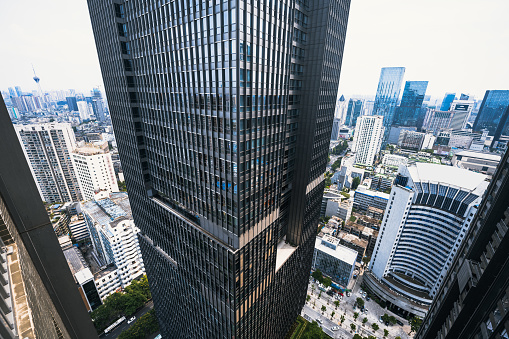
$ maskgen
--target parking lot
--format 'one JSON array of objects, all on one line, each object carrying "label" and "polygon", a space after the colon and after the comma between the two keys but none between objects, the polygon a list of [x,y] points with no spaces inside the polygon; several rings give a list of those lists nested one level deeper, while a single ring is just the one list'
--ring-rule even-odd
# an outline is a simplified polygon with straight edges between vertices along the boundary
[{"label": "parking lot", "polygon": [[[362,281],[362,271],[357,278],[353,280],[349,287],[352,291],[349,296],[345,295],[342,297],[337,294],[330,296],[325,291],[320,291],[318,282],[314,282],[312,277],[308,287],[308,300],[305,305],[301,315],[309,321],[318,320],[319,324],[325,332],[333,338],[352,338],[354,333],[358,333],[362,336],[367,336],[372,335],[378,338],[384,338],[384,329],[388,331],[386,338],[395,338],[399,336],[402,339],[409,338],[413,338],[413,333],[409,336],[410,328],[408,321],[394,314],[386,309],[382,309],[375,301],[371,300],[367,296],[360,288]],[[403,326],[398,324],[388,325],[380,321],[380,317],[387,313],[388,316],[394,316]],[[364,302],[364,311],[354,305],[357,298],[362,298]],[[339,305],[336,306],[335,301],[339,301]],[[374,327],[379,329],[373,329],[373,324],[377,324]],[[357,318],[354,317],[355,313],[358,314]],[[353,323],[355,330],[351,326]],[[335,331],[330,329],[334,327]]]}]

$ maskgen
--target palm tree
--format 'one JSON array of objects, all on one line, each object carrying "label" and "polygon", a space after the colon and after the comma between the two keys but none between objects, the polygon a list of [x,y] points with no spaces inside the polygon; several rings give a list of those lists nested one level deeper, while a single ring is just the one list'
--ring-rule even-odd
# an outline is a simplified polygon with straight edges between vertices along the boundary
[{"label": "palm tree", "polygon": [[356,330],[356,325],[352,323],[351,325],[350,323],[351,331],[352,329],[351,333],[352,332]]},{"label": "palm tree", "polygon": [[337,310],[338,305],[339,307],[340,302],[341,301],[338,300],[334,301],[334,303],[336,307]]},{"label": "palm tree", "polygon": [[367,323],[368,320],[365,316],[362,321],[363,326],[365,326],[366,322]]},{"label": "palm tree", "polygon": [[334,310],[333,312],[332,310],[331,316],[331,320],[332,320],[335,314]]},{"label": "palm tree", "polygon": [[356,321],[359,315],[358,311],[357,313],[356,311],[353,316],[355,321]]},{"label": "palm tree", "polygon": [[323,305],[321,308],[322,312],[322,315],[326,310],[326,306]]},{"label": "palm tree", "polygon": [[344,315],[341,315],[340,320],[341,326],[342,324],[343,323],[345,319]]}]

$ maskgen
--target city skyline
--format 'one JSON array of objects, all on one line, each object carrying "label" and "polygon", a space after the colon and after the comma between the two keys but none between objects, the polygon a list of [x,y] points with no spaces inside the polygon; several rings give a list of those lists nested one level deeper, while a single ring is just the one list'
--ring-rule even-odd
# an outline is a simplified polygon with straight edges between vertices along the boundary
[{"label": "city skyline", "polygon": [[[504,25],[503,14],[509,10],[509,4],[501,1],[490,1],[480,6],[474,1],[455,1],[444,4],[434,0],[416,9],[413,4],[399,0],[390,5],[374,1],[353,2],[351,10],[345,45],[343,72],[338,92],[348,97],[375,94],[379,72],[382,67],[401,66],[407,69],[404,81],[429,81],[428,94],[435,98],[443,98],[444,92],[469,93],[481,101],[486,89],[509,89],[509,66],[502,61],[509,51],[507,44],[495,44],[492,37],[502,40],[509,37],[509,25]],[[3,76],[0,85],[0,90],[19,85],[26,93],[38,88],[33,78],[33,64],[43,91],[74,88],[78,92],[87,93],[91,88],[99,86],[103,89],[99,66],[87,8],[85,1],[71,3],[58,0],[52,7],[32,0],[29,7],[25,2],[5,2],[0,5],[0,19],[10,33],[4,37],[4,44],[9,47],[2,55],[0,72]],[[377,35],[364,28],[369,21],[371,27],[376,27]],[[440,53],[450,47],[452,53]],[[405,41],[404,49],[399,41]],[[451,21],[451,17],[462,18]],[[472,68],[477,64],[483,67]]]}]

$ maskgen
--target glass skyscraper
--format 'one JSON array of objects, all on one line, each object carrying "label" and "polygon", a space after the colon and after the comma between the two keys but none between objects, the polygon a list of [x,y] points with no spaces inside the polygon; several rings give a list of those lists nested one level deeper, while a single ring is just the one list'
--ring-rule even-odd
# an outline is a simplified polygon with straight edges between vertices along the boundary
[{"label": "glass skyscraper", "polygon": [[493,141],[498,141],[502,134],[506,135],[509,134],[509,126],[508,122],[509,108],[509,90],[487,90],[484,97],[480,108],[473,126],[473,130],[476,132],[480,132],[484,129],[488,129],[490,135],[494,136]]},{"label": "glass skyscraper", "polygon": [[406,81],[400,105],[396,110],[396,113],[394,118],[393,125],[422,128],[424,117],[421,113],[421,109],[428,83],[428,81]]},{"label": "glass skyscraper", "polygon": [[283,338],[304,306],[324,185],[324,177],[337,93],[350,0],[311,1],[301,0],[260,1],[242,0],[222,1],[88,0],[89,8],[111,115],[136,225],[140,228],[139,241],[163,338]]},{"label": "glass skyscraper", "polygon": [[384,144],[388,137],[393,120],[395,110],[399,97],[401,87],[405,70],[405,67],[386,67],[381,69],[381,72],[374,104],[373,115],[380,115],[384,117],[383,124],[385,128],[384,137]]},{"label": "glass skyscraper", "polygon": [[361,114],[363,105],[363,101],[361,100],[349,99],[346,116],[345,123],[347,125],[351,126],[355,126],[357,121],[357,119]]},{"label": "glass skyscraper", "polygon": [[442,102],[440,109],[440,111],[449,111],[450,107],[452,103],[455,99],[455,93],[446,93]]}]

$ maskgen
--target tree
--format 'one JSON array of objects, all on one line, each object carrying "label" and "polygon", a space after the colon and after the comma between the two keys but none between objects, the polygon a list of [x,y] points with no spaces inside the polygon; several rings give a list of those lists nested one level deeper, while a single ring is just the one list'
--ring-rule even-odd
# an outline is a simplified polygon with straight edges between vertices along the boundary
[{"label": "tree", "polygon": [[355,177],[352,182],[352,190],[356,190],[360,183],[360,179],[359,177]]},{"label": "tree", "polygon": [[396,339],[403,339],[399,336],[398,336],[396,337],[394,338]]},{"label": "tree", "polygon": [[356,330],[356,325],[352,323],[351,325],[350,323],[351,330],[354,331]]},{"label": "tree", "polygon": [[315,320],[312,323],[307,326],[306,325],[305,333],[300,337],[303,339],[325,339],[326,337],[322,330]]},{"label": "tree", "polygon": [[367,267],[369,263],[371,258],[367,256],[365,256],[362,258],[363,266],[363,267]]},{"label": "tree", "polygon": [[334,304],[337,310],[338,305],[339,307],[340,302],[341,301],[337,300],[333,302],[335,303]]},{"label": "tree", "polygon": [[379,327],[377,323],[373,323],[371,327],[372,327],[374,331],[376,331],[380,328]]},{"label": "tree", "polygon": [[414,316],[410,321],[411,331],[410,333],[418,331],[422,323],[422,319],[418,317]]},{"label": "tree", "polygon": [[121,339],[135,339],[144,338],[153,333],[159,331],[159,325],[157,319],[154,308],[142,316],[130,327],[126,330],[122,332],[118,338]]},{"label": "tree", "polygon": [[345,318],[342,314],[340,318],[340,323],[342,324],[344,322]]},{"label": "tree", "polygon": [[327,287],[329,287],[331,285],[332,281],[329,277],[324,277],[322,280],[323,285]]},{"label": "tree", "polygon": [[326,306],[323,305],[321,308],[322,314],[326,311]]},{"label": "tree", "polygon": [[393,316],[389,316],[388,318],[388,322],[392,325],[396,324],[397,323],[397,319]]},{"label": "tree", "polygon": [[319,281],[321,281],[323,279],[323,275],[321,271],[318,269],[312,273],[312,277]]},{"label": "tree", "polygon": [[359,315],[358,311],[357,313],[356,311],[353,316],[355,321],[356,321]]},{"label": "tree", "polygon": [[368,319],[367,317],[364,317],[362,321],[363,326],[367,323]]},{"label": "tree", "polygon": [[363,339],[362,336],[358,335],[360,334],[355,334],[353,337],[353,339]]},{"label": "tree", "polygon": [[389,331],[386,329],[384,329],[384,337],[387,337],[389,335]]},{"label": "tree", "polygon": [[333,310],[331,314],[331,319],[334,317],[335,313]]},{"label": "tree", "polygon": [[364,300],[362,298],[358,297],[356,299],[356,303],[358,306],[358,307],[362,308],[364,305]]},{"label": "tree", "polygon": [[333,172],[337,171],[335,170],[341,166],[341,162],[342,160],[343,159],[339,158],[331,165],[331,171]]},{"label": "tree", "polygon": [[310,295],[307,295],[306,300],[308,303],[311,298]]}]

